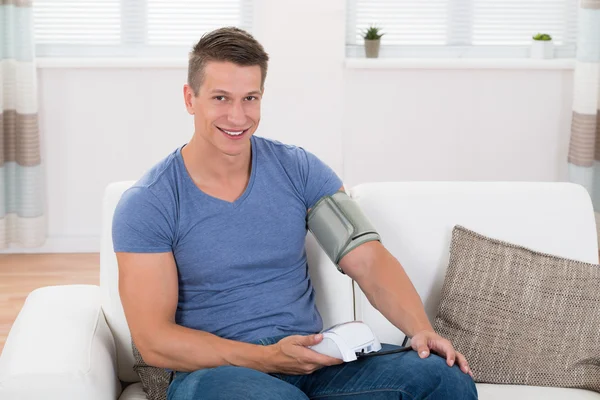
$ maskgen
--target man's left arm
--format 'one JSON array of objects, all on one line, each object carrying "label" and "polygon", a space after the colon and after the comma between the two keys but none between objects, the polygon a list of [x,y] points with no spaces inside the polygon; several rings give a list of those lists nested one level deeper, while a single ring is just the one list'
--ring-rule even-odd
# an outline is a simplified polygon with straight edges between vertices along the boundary
[{"label": "man's left arm", "polygon": [[411,338],[411,345],[421,358],[427,358],[432,351],[446,358],[448,366],[452,366],[456,361],[463,372],[472,374],[464,356],[455,350],[450,342],[435,332],[426,314],[420,298],[410,279],[397,259],[378,241],[372,241],[363,244],[351,251],[340,260],[339,265],[348,276],[357,282],[371,304],[376,309],[395,326]]}]

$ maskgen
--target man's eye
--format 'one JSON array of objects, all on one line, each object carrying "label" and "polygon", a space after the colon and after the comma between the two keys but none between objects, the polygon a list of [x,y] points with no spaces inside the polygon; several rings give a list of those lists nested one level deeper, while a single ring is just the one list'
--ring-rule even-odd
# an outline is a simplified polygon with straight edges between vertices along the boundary
[{"label": "man's eye", "polygon": [[247,96],[246,99],[248,101],[252,101],[257,100],[257,97],[255,96]]},{"label": "man's eye", "polygon": [[221,101],[225,100],[225,96],[215,96],[214,99],[218,100],[216,101]]}]

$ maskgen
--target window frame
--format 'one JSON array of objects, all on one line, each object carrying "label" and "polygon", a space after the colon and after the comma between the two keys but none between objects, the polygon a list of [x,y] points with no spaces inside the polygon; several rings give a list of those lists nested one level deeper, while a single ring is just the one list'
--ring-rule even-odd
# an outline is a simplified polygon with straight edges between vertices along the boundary
[{"label": "window frame", "polygon": [[[41,58],[70,58],[74,57],[82,58],[181,58],[182,54],[187,55],[193,44],[181,45],[154,45],[148,44],[148,30],[138,28],[148,25],[148,0],[120,0],[120,43],[107,45],[99,44],[87,44],[35,43],[36,57]],[[253,18],[254,8],[252,0],[238,0],[240,5],[241,21],[240,27],[251,32],[253,27]],[[133,10],[141,10],[134,14]],[[35,0],[33,6],[35,8]]]},{"label": "window frame", "polygon": [[[530,57],[530,45],[471,45],[474,19],[470,18],[470,29],[465,30],[457,29],[458,15],[464,25],[465,15],[473,17],[473,0],[448,0],[447,21],[448,20],[446,45],[388,45],[382,40],[379,54],[379,58],[525,58]],[[346,57],[351,58],[365,58],[364,45],[357,43],[356,35],[357,27],[357,0],[347,0]],[[558,45],[554,43],[554,58],[573,58],[576,54],[576,41]],[[563,34],[567,37],[566,32],[577,32],[577,18],[565,21]],[[577,13],[577,4],[575,1],[571,6],[573,12]]]}]

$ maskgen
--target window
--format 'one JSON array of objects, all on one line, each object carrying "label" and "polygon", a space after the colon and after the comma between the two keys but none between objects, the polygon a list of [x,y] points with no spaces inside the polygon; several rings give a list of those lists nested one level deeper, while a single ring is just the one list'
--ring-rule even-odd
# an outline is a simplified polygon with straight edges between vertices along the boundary
[{"label": "window", "polygon": [[531,37],[538,32],[552,34],[557,57],[573,57],[575,53],[577,26],[577,0],[371,0],[347,0],[347,55],[351,57],[364,57],[362,32],[372,24],[378,25],[385,34],[381,43],[380,57],[528,57]]},{"label": "window", "polygon": [[51,0],[33,0],[34,31],[37,55],[41,57],[88,57],[99,56],[108,57],[121,56],[134,57],[138,56],[155,57],[169,56],[180,57],[186,54],[205,32],[224,26],[236,26],[251,31],[252,23],[252,0]]}]

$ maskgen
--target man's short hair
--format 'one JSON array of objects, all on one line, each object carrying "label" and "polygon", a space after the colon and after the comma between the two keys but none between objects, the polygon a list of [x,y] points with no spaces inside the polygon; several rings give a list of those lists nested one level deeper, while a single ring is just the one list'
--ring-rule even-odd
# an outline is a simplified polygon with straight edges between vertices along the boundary
[{"label": "man's short hair", "polygon": [[242,66],[251,66],[258,65],[261,69],[261,91],[263,88],[267,73],[268,55],[261,44],[249,33],[241,29],[234,27],[223,27],[204,34],[189,54],[188,75],[188,84],[192,88],[194,95],[198,95],[199,89],[202,84],[204,77],[204,69],[207,63],[211,61],[227,61]]}]

